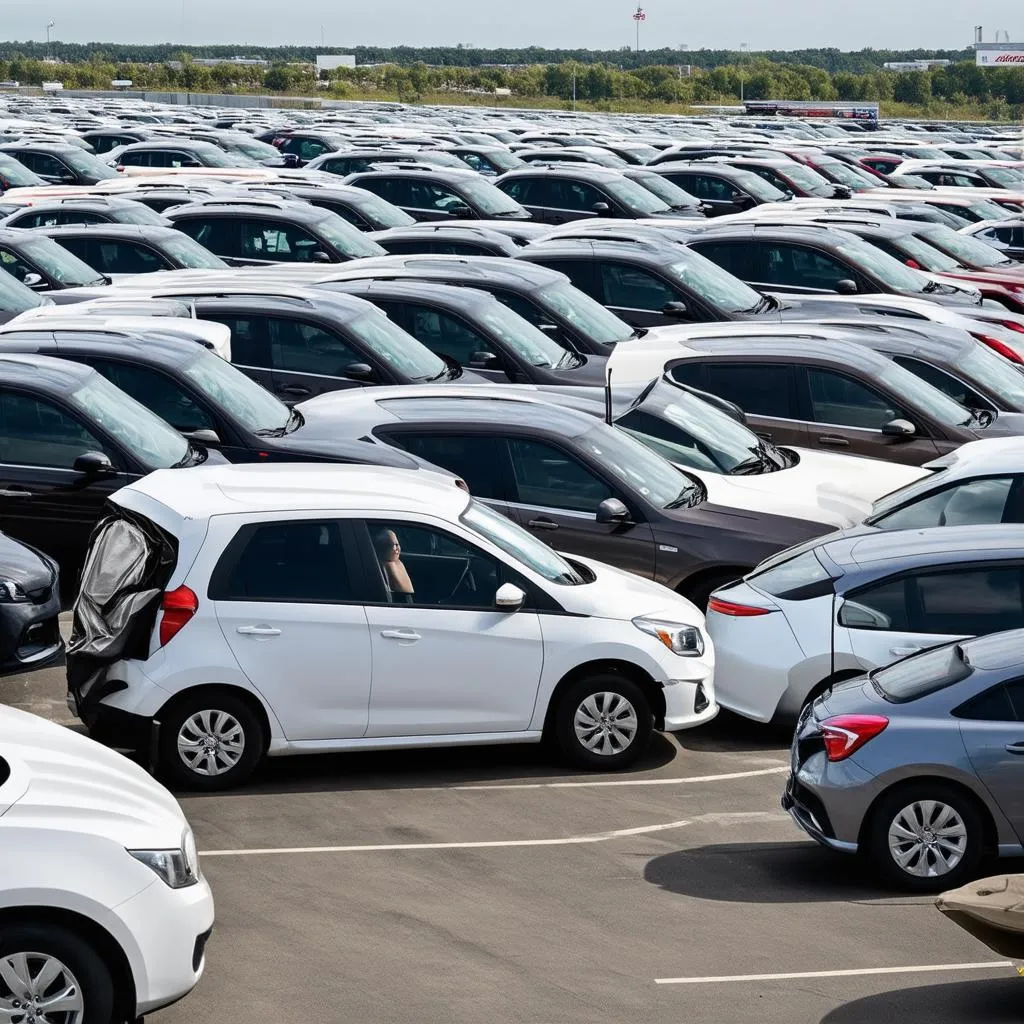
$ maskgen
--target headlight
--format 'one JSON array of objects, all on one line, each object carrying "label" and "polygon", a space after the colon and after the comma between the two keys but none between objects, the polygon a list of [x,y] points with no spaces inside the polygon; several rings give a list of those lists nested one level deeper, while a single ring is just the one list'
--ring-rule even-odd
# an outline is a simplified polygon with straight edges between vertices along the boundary
[{"label": "headlight", "polygon": [[698,627],[661,619],[641,616],[633,619],[633,624],[642,631],[656,638],[675,654],[686,657],[700,657],[704,652],[705,646],[701,631]]},{"label": "headlight", "polygon": [[197,849],[192,831],[188,829],[183,836],[181,848],[170,850],[129,850],[130,855],[151,869],[172,889],[184,888],[197,883],[200,878]]},{"label": "headlight", "polygon": [[27,595],[21,585],[12,580],[4,578],[0,578],[0,603],[5,603],[26,602],[29,600]]}]

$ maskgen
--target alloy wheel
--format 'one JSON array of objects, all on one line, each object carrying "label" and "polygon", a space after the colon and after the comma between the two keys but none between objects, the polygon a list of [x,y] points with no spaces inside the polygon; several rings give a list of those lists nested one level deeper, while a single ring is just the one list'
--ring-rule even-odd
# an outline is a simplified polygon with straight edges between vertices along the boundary
[{"label": "alloy wheel", "polygon": [[177,747],[179,756],[189,770],[199,775],[210,777],[222,775],[234,768],[242,757],[245,747],[245,733],[239,721],[227,712],[210,709],[205,709],[195,713],[185,720],[177,735]]},{"label": "alloy wheel", "polygon": [[576,737],[582,746],[589,751],[604,756],[611,756],[621,753],[633,743],[638,731],[638,718],[632,703],[621,694],[605,691],[590,694],[579,704],[575,712],[573,723]]},{"label": "alloy wheel", "polygon": [[15,952],[0,956],[0,1021],[4,1024],[82,1024],[85,1012],[85,1004],[80,985],[71,970],[57,958],[48,954],[36,952]]},{"label": "alloy wheel", "polygon": [[955,808],[940,800],[920,800],[905,806],[894,818],[888,830],[888,843],[890,854],[897,865],[908,874],[921,878],[941,877],[953,871],[963,859],[967,850],[968,834],[964,820]]}]

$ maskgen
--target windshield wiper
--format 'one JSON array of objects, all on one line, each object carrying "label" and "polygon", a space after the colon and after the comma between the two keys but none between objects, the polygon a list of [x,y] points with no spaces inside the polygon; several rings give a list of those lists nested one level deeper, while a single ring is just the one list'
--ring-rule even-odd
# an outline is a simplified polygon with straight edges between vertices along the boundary
[{"label": "windshield wiper", "polygon": [[169,468],[185,468],[190,466],[199,464],[206,460],[206,455],[188,443],[186,454],[177,462],[171,465]]},{"label": "windshield wiper", "polygon": [[634,329],[632,333],[626,338],[620,340],[637,340],[644,337],[649,333],[649,329],[639,327]]},{"label": "windshield wiper", "polygon": [[294,431],[304,424],[305,420],[301,413],[294,409],[292,409],[287,420],[282,426],[274,428],[262,428],[254,431],[255,436],[274,438],[283,436]]},{"label": "windshield wiper", "polygon": [[932,293],[940,290],[940,285],[938,282],[929,280],[925,285],[922,290],[923,292],[928,293]]},{"label": "windshield wiper", "polygon": [[691,508],[700,505],[706,499],[706,492],[702,485],[694,483],[683,488],[675,499],[665,506],[666,509]]},{"label": "windshield wiper", "polygon": [[769,296],[765,295],[753,306],[743,312],[752,314],[759,314],[776,308],[777,302]]},{"label": "windshield wiper", "polygon": [[567,350],[564,355],[559,361],[554,368],[557,369],[576,369],[584,364],[583,358],[573,351]]}]

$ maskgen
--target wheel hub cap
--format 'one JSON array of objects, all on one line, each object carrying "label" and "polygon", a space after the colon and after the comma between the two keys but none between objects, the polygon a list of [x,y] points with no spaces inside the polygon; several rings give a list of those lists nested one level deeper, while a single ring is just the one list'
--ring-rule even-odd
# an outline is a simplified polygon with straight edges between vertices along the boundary
[{"label": "wheel hub cap", "polygon": [[78,982],[70,970],[58,959],[48,954],[33,952],[19,952],[0,957],[0,1021],[11,1024],[82,1024],[84,1013],[84,1000]]},{"label": "wheel hub cap", "polygon": [[243,728],[235,717],[226,712],[211,709],[197,712],[188,718],[180,728],[177,738],[177,747],[180,758],[191,771],[204,776],[219,776],[233,769],[242,757],[245,747],[245,736]]},{"label": "wheel hub cap", "polygon": [[629,700],[620,694],[609,692],[600,692],[588,696],[577,706],[573,722],[575,735],[584,748],[591,752],[604,756],[611,756],[621,753],[633,743],[638,730],[638,721],[635,709]]},{"label": "wheel hub cap", "polygon": [[926,801],[913,802],[901,810],[891,822],[888,833],[888,847],[893,860],[904,871],[913,876],[923,878],[941,877],[952,871],[963,859],[967,850],[967,831],[965,823],[955,808],[941,801]]}]

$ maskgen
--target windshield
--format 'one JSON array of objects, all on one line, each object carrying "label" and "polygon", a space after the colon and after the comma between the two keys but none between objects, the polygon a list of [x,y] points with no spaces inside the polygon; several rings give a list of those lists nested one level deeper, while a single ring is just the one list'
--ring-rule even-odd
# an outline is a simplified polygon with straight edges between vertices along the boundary
[{"label": "windshield", "polygon": [[632,212],[638,214],[650,214],[663,213],[669,211],[670,207],[652,191],[630,178],[624,177],[604,182],[604,187],[612,196],[620,201]]},{"label": "windshield", "polygon": [[748,171],[739,171],[736,177],[736,184],[755,197],[765,202],[773,202],[782,201],[787,198],[787,194],[756,174]]},{"label": "windshield", "polygon": [[237,149],[229,153],[212,144],[202,146],[196,145],[194,152],[196,157],[204,166],[225,168],[232,167],[255,167],[260,166],[259,162],[252,159]]},{"label": "windshield", "polygon": [[86,414],[92,421],[102,427],[150,469],[171,468],[184,462],[190,454],[189,445],[181,435],[155,414],[98,374],[94,374],[87,383],[70,396],[71,403]]},{"label": "windshield", "polygon": [[926,412],[945,426],[966,426],[972,422],[972,414],[966,409],[944,393],[900,365],[890,362],[880,375],[881,381],[887,385],[892,393],[905,399],[910,405]]},{"label": "windshield", "polygon": [[653,506],[663,508],[697,504],[701,497],[701,489],[665,459],[625,432],[602,424],[575,439],[577,448],[588,454],[608,472],[632,491],[639,494]]},{"label": "windshield", "polygon": [[19,239],[19,249],[26,257],[37,265],[50,277],[60,283],[70,287],[103,284],[107,280],[94,269],[53,240],[43,236],[29,237],[30,232],[26,230],[24,240]]},{"label": "windshield", "polygon": [[794,162],[783,167],[772,169],[779,175],[783,175],[804,190],[814,195],[827,198],[832,197],[834,190],[833,184],[824,177],[805,165]]},{"label": "windshield", "polygon": [[78,172],[98,180],[113,179],[119,177],[118,173],[91,155],[76,148],[61,152],[59,158]]},{"label": "windshield", "polygon": [[920,268],[932,272],[952,271],[964,268],[954,259],[925,241],[911,234],[907,234],[900,237],[894,244],[902,256],[909,257],[919,264]]},{"label": "windshield", "polygon": [[991,394],[1000,399],[1000,407],[1011,409],[1024,409],[1024,374],[1010,370],[1006,360],[986,345],[980,342],[971,345],[957,361],[957,366],[963,369],[969,380],[975,381]]},{"label": "windshield", "polygon": [[582,585],[585,581],[573,567],[551,548],[503,515],[474,500],[459,519],[463,524],[513,558],[550,582],[565,585]]},{"label": "windshield", "polygon": [[499,150],[492,150],[488,149],[482,154],[488,161],[500,170],[511,170],[520,167],[524,163],[520,159],[510,152]]},{"label": "windshield", "polygon": [[361,214],[371,222],[375,229],[385,229],[395,227],[404,227],[416,223],[415,219],[404,211],[368,190],[358,189],[358,198],[353,197],[352,204]]},{"label": "windshield", "polygon": [[606,345],[631,339],[635,335],[632,327],[590,296],[568,283],[552,285],[536,294],[536,298],[541,305],[549,309],[590,339]]},{"label": "windshield", "polygon": [[189,236],[180,231],[160,239],[160,248],[181,264],[182,268],[195,269],[224,269],[227,265],[221,259]]},{"label": "windshield", "polygon": [[998,220],[1013,219],[1019,215],[1005,208],[995,201],[985,199],[971,202],[967,208],[976,220]]},{"label": "windshield", "polygon": [[970,267],[978,268],[1016,265],[1014,261],[987,243],[942,225],[934,225],[921,230],[921,234],[935,246],[950,254],[963,264]]},{"label": "windshield", "polygon": [[514,200],[499,189],[483,180],[477,181],[470,179],[464,180],[460,178],[458,185],[459,190],[473,201],[482,213],[491,217],[513,215],[526,219],[530,218],[528,212]]},{"label": "windshield", "polygon": [[616,425],[668,460],[697,469],[728,474],[741,464],[748,463],[759,448],[760,439],[745,426],[709,404],[694,397],[680,399],[663,404],[648,402],[631,410],[616,420]]},{"label": "windshield", "polygon": [[224,140],[222,144],[227,150],[241,153],[256,161],[261,161],[271,159],[280,160],[281,154],[274,146],[254,140],[231,140]]},{"label": "windshield", "polygon": [[132,201],[116,208],[117,222],[142,225],[153,225],[166,226],[166,219],[149,207],[140,202]]},{"label": "windshield", "polygon": [[914,502],[920,497],[941,486],[950,473],[950,469],[945,467],[936,471],[932,472],[881,497],[873,502],[871,515],[863,520],[870,525],[907,504]]},{"label": "windshield", "polygon": [[1016,188],[1024,181],[1024,177],[1018,172],[1010,168],[989,166],[985,168],[985,175],[990,179],[1005,188]]},{"label": "windshield", "polygon": [[384,363],[409,378],[419,380],[441,379],[447,374],[448,364],[395,324],[381,312],[370,312],[346,325],[349,332],[364,343]]},{"label": "windshield", "polygon": [[364,257],[387,255],[387,251],[333,212],[328,212],[314,224],[314,228],[338,253],[354,259]]},{"label": "windshield", "polygon": [[663,175],[651,171],[640,174],[631,175],[630,180],[638,182],[641,186],[654,194],[672,209],[693,208],[699,206],[699,200]]},{"label": "windshield", "polygon": [[840,183],[848,186],[857,191],[861,191],[881,187],[881,183],[875,178],[857,170],[852,166],[836,159],[835,161],[818,161],[817,165]]},{"label": "windshield", "polygon": [[0,155],[0,183],[5,188],[45,185],[46,183],[24,165],[6,155]]},{"label": "windshield", "polygon": [[690,253],[685,262],[671,264],[666,268],[669,274],[701,298],[723,310],[730,312],[751,312],[763,301],[764,296],[714,263],[696,253]]},{"label": "windshield", "polygon": [[11,313],[18,313],[47,304],[51,300],[45,300],[19,281],[7,268],[7,258],[0,253],[0,266],[5,272],[0,274],[0,310]]},{"label": "windshield", "polygon": [[533,366],[550,368],[580,365],[582,361],[572,353],[511,309],[495,300],[485,304],[479,312],[474,311],[475,319],[486,326],[525,361]]},{"label": "windshield", "polygon": [[859,268],[872,275],[896,291],[921,293],[932,290],[930,280],[921,273],[906,266],[890,255],[875,247],[860,241],[840,240],[836,245],[836,249]]},{"label": "windshield", "polygon": [[289,421],[290,413],[288,408],[272,394],[224,359],[208,350],[200,349],[199,354],[185,370],[185,375],[216,405],[226,409],[251,431],[283,429]]}]

